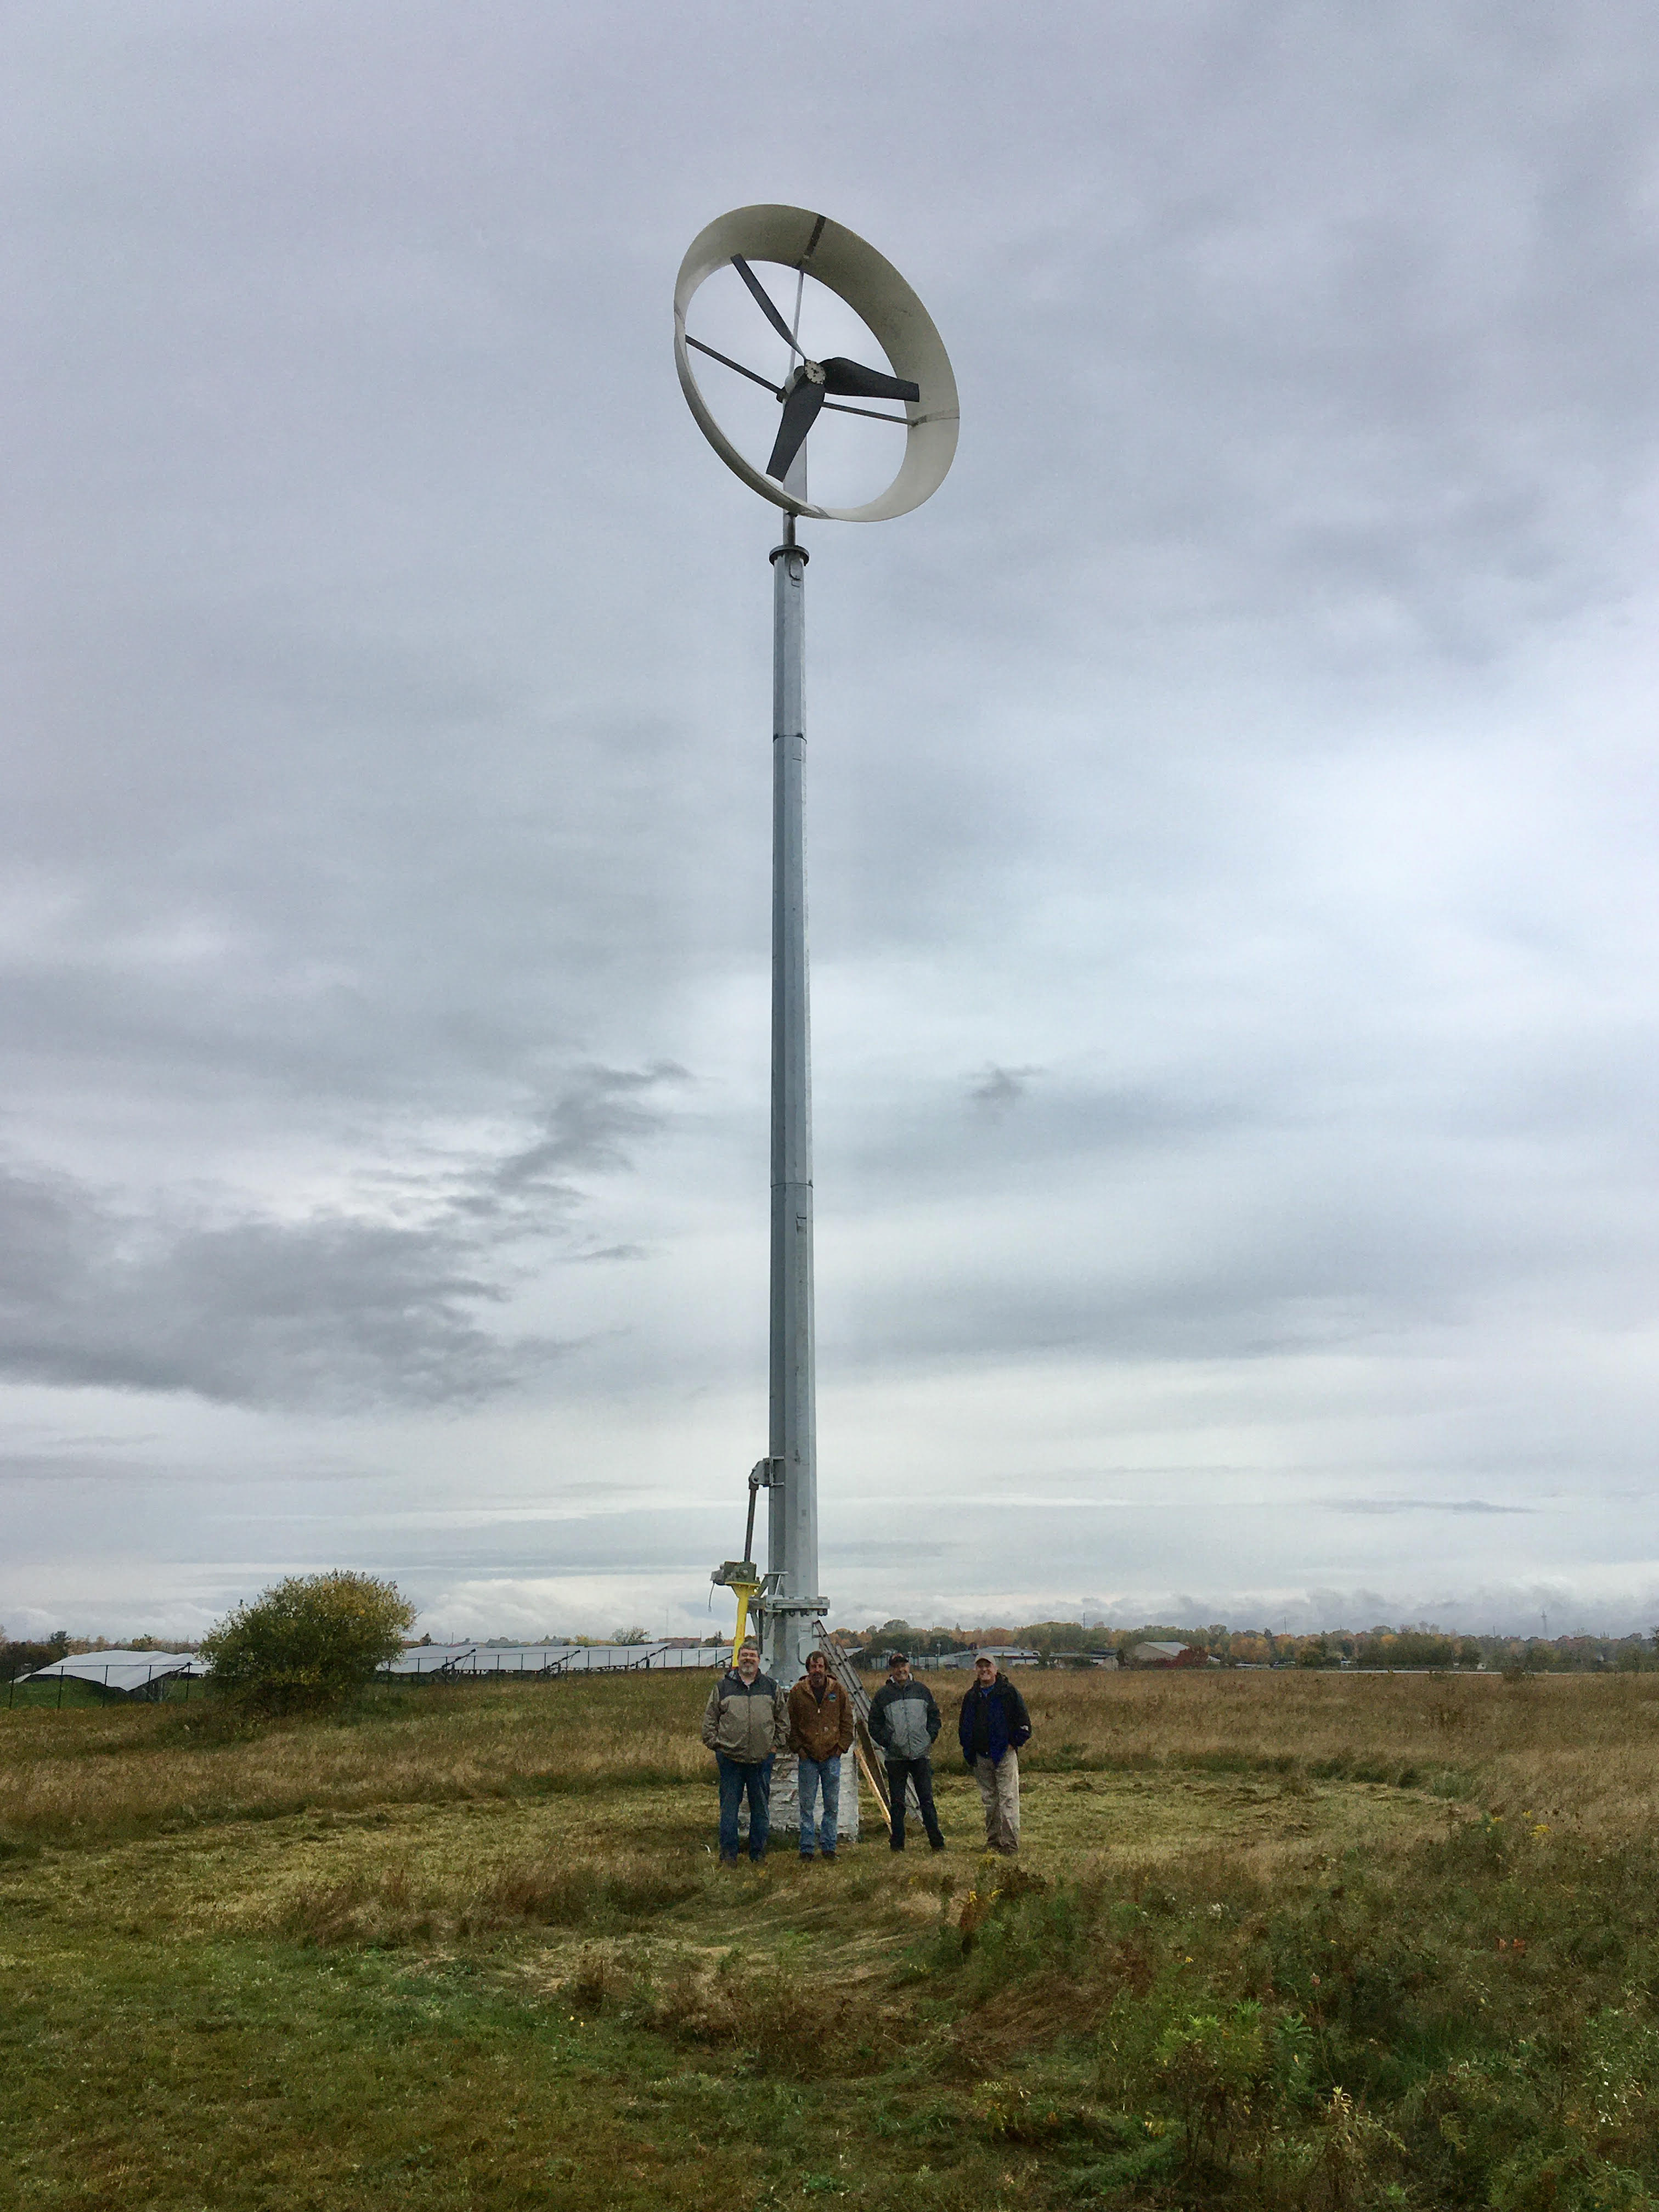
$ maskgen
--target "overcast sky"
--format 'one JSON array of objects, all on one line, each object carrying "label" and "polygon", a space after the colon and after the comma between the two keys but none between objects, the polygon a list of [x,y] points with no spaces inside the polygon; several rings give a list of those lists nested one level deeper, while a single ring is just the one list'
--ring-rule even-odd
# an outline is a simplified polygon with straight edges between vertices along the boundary
[{"label": "overcast sky", "polygon": [[192,1632],[282,1573],[347,1565],[397,1577],[434,1634],[712,1628],[708,1570],[739,1547],[746,1469],[765,1447],[770,573],[776,518],[705,445],[674,379],[670,297],[690,238],[726,208],[774,198],[831,213],[896,261],[932,309],[963,395],[957,463],[930,506],[896,523],[809,526],[809,823],[816,1062],[822,1577],[841,1620],[1033,1618],[1641,1628],[1659,1619],[1658,877],[1659,41],[1632,3],[942,5],[807,10],[505,0],[13,0],[0,27],[4,743],[0,793],[0,1617],[12,1632]]}]

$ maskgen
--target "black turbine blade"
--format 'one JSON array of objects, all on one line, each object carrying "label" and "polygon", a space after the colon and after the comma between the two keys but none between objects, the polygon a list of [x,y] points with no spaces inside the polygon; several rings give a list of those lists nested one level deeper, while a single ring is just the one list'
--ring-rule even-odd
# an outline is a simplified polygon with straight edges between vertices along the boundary
[{"label": "black turbine blade", "polygon": [[740,256],[733,255],[732,264],[775,331],[793,350],[799,350],[788,325],[746,261]]},{"label": "black turbine blade", "polygon": [[835,396],[876,398],[912,402],[920,401],[920,388],[916,383],[867,368],[844,357],[832,357],[821,363],[825,374],[825,390]]},{"label": "black turbine blade", "polygon": [[787,472],[825,400],[825,386],[804,380],[791,390],[784,403],[782,418],[766,472],[781,483]]}]

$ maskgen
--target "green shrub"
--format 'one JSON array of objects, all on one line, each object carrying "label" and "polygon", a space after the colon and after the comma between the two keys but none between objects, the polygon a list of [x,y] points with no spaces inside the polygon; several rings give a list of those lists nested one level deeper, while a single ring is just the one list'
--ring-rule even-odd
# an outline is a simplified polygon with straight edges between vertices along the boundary
[{"label": "green shrub", "polygon": [[415,1612],[393,1583],[343,1571],[289,1578],[234,1612],[204,1639],[201,1651],[212,1662],[216,1690],[246,1710],[264,1714],[319,1711],[337,1706],[367,1683],[377,1668],[396,1656]]}]

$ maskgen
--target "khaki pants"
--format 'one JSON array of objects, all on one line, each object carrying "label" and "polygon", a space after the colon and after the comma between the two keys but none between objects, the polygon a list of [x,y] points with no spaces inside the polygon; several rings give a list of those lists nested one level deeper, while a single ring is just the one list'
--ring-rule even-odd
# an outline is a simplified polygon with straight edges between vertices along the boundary
[{"label": "khaki pants", "polygon": [[1000,1761],[995,1762],[982,1754],[974,1759],[974,1772],[984,1809],[987,1850],[1017,1851],[1019,1840],[1019,1773],[1017,1751],[1010,1746]]}]

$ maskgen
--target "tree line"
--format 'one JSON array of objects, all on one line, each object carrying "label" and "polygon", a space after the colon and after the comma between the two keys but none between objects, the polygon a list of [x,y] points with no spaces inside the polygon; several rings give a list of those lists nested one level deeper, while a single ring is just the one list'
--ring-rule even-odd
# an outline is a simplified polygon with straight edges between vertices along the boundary
[{"label": "tree line", "polygon": [[1164,1623],[1109,1629],[1075,1620],[1044,1620],[1018,1625],[917,1626],[904,1620],[893,1619],[856,1631],[838,1631],[838,1641],[868,1656],[902,1649],[913,1660],[939,1657],[990,1644],[1035,1650],[1040,1664],[1061,1665],[1094,1653],[1125,1654],[1140,1642],[1177,1642],[1229,1665],[1456,1669],[1534,1672],[1649,1671],[1659,1668],[1659,1630],[1620,1637],[1575,1635],[1555,1638],[1449,1632],[1429,1624],[1300,1632]]}]

